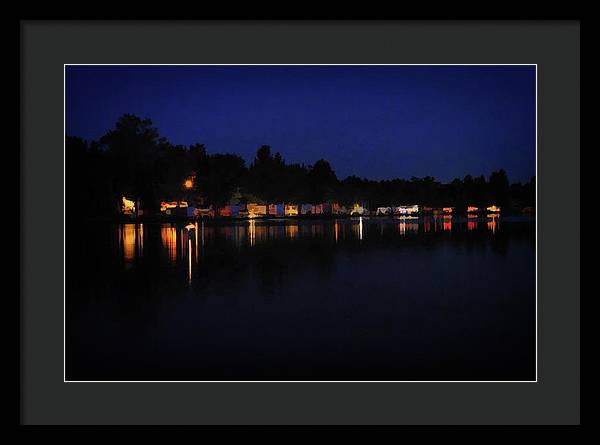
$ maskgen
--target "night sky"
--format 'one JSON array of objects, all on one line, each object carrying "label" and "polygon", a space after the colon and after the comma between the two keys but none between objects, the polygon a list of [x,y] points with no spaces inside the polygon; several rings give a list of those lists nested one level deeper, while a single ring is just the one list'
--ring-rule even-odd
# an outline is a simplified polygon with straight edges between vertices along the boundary
[{"label": "night sky", "polygon": [[535,66],[339,66],[67,66],[66,71],[66,132],[70,135],[96,140],[113,127],[119,116],[128,113],[151,119],[162,135],[174,144],[204,143],[209,153],[237,153],[250,163],[260,145],[269,144],[274,152],[279,151],[288,163],[297,162],[309,165],[321,158],[328,159],[340,180],[351,174],[375,180],[431,176],[445,183],[468,174],[489,176],[492,170],[505,169],[511,182],[528,180],[535,175],[535,151],[536,113]]}]

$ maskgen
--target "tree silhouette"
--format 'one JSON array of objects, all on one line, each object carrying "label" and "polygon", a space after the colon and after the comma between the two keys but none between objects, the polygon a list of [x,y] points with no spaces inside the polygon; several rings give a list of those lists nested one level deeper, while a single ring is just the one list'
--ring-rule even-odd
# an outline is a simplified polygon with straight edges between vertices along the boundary
[{"label": "tree silhouette", "polygon": [[[353,176],[339,180],[328,160],[319,159],[310,167],[300,164],[287,164],[279,151],[273,155],[270,145],[261,145],[248,169],[240,156],[233,154],[208,154],[204,144],[173,145],[161,136],[150,120],[127,114],[120,117],[113,128],[98,140],[89,142],[74,136],[66,136],[65,145],[66,152],[67,212],[74,216],[110,216],[119,212],[121,196],[138,201],[146,214],[156,214],[161,200],[177,200],[187,197],[194,206],[201,201],[218,207],[227,204],[235,193],[243,201],[258,201],[266,203],[308,203],[337,202],[344,205],[362,203],[369,208],[407,204],[436,207],[452,206],[463,212],[467,206],[486,207],[493,204],[501,207],[503,212],[508,213],[535,206],[535,176],[529,182],[511,184],[505,171],[501,169],[493,172],[489,177],[467,175],[462,179],[456,178],[450,183],[444,185],[431,176],[375,181]],[[183,188],[184,180],[194,177],[192,190]]]}]

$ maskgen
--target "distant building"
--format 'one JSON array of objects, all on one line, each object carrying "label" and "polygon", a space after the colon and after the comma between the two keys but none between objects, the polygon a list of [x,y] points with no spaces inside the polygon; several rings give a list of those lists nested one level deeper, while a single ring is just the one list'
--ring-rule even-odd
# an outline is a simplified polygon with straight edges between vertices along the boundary
[{"label": "distant building", "polygon": [[394,213],[398,215],[411,215],[415,214],[419,212],[419,206],[417,205],[404,205],[393,208],[394,212]]},{"label": "distant building", "polygon": [[312,214],[312,205],[310,204],[302,204],[301,207],[301,214],[304,215],[308,214]]},{"label": "distant building", "polygon": [[215,216],[215,212],[212,206],[207,207],[209,208],[201,208],[197,209],[198,213],[198,216],[203,217],[213,217]]},{"label": "distant building", "polygon": [[224,217],[231,217],[232,215],[232,210],[230,205],[227,205],[219,209],[219,216]]},{"label": "distant building", "polygon": [[130,200],[128,200],[124,195],[122,198],[122,203],[121,210],[123,214],[130,215],[135,215],[135,205],[134,201]]},{"label": "distant building", "polygon": [[180,207],[183,208],[188,207],[188,202],[186,201],[174,201],[164,202],[165,201],[161,202],[160,211],[165,213],[167,214],[171,214],[170,210],[176,208]]},{"label": "distant building", "polygon": [[251,218],[268,215],[267,214],[268,209],[266,205],[252,203],[247,204],[248,217]]},{"label": "distant building", "polygon": [[392,208],[390,207],[378,207],[376,211],[376,215],[388,215],[392,214]]},{"label": "distant building", "polygon": [[289,205],[285,205],[285,210],[284,208],[285,216],[297,216],[298,214],[298,205],[288,204]]},{"label": "distant building", "polygon": [[269,204],[268,209],[268,214],[272,216],[284,216],[285,214],[285,208],[284,204]]},{"label": "distant building", "polygon": [[350,212],[350,215],[364,215],[368,214],[368,210],[364,208],[364,207],[357,203],[355,204],[354,204]]}]

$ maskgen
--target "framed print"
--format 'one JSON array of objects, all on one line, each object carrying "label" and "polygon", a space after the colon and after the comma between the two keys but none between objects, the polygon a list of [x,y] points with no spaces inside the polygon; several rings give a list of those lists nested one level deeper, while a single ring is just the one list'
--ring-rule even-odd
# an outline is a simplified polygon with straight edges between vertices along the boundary
[{"label": "framed print", "polygon": [[23,22],[22,78],[23,244],[21,419],[23,424],[577,424],[579,420],[579,227],[555,216],[560,202],[575,216],[579,211],[579,22],[368,22],[226,22],[31,22]]}]

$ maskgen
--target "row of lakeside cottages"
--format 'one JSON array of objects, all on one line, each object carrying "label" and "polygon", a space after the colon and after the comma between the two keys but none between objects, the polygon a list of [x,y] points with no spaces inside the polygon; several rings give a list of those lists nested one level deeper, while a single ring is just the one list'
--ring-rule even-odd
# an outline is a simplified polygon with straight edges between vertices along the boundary
[{"label": "row of lakeside cottages", "polygon": [[[351,207],[340,206],[336,203],[308,204],[258,204],[254,203],[231,205],[226,205],[217,209],[212,206],[205,208],[190,207],[186,201],[161,202],[161,214],[191,218],[204,217],[245,217],[250,218],[271,216],[280,217],[304,215],[335,215],[366,216],[371,215],[380,216],[387,215],[414,216],[420,214],[433,214],[450,215],[455,211],[455,207],[444,207],[440,208],[422,207],[415,205],[409,205],[390,207],[378,207],[375,211],[371,211],[359,204],[355,204]],[[480,208],[472,206],[467,207],[467,213],[471,214],[486,213],[500,213],[500,207],[493,205],[486,208]],[[135,203],[123,197],[122,213],[132,215],[142,215],[141,210],[136,211]]]}]

